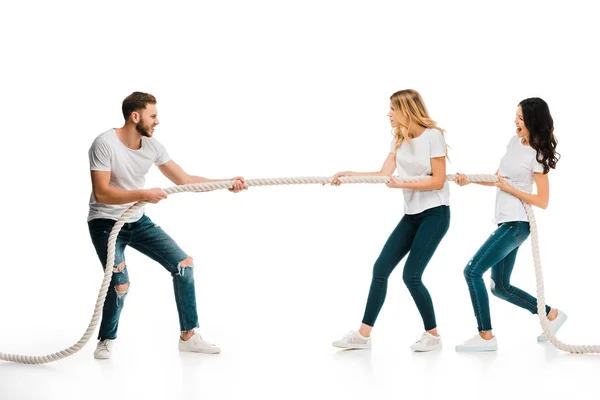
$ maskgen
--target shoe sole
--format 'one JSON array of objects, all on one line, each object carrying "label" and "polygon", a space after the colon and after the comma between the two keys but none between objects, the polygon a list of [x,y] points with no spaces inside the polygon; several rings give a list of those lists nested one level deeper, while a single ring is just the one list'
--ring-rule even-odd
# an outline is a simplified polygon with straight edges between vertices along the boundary
[{"label": "shoe sole", "polygon": [[179,349],[179,352],[193,353],[208,354],[220,354],[221,351],[220,350],[216,351],[205,351],[189,350],[185,350]]},{"label": "shoe sole", "polygon": [[433,346],[433,348],[422,349],[412,348],[410,349],[414,352],[428,352],[438,350],[442,348],[442,345],[435,345],[437,346]]},{"label": "shoe sole", "polygon": [[493,348],[489,347],[485,348],[479,347],[474,348],[468,347],[456,347],[455,350],[457,352],[490,352],[497,351],[497,347]]},{"label": "shoe sole", "polygon": [[343,349],[369,349],[372,347],[369,345],[357,345],[359,344],[352,346],[345,346],[337,345],[333,344],[333,347]]},{"label": "shoe sole", "polygon": [[[553,333],[555,337],[557,333],[562,326],[566,321],[568,318],[568,317],[565,313],[564,315],[565,317],[563,318],[561,322],[558,323],[556,327],[555,332],[553,332]],[[546,342],[548,341],[547,336],[546,338],[545,334],[541,334],[543,335],[538,336],[537,341],[541,343]]]}]

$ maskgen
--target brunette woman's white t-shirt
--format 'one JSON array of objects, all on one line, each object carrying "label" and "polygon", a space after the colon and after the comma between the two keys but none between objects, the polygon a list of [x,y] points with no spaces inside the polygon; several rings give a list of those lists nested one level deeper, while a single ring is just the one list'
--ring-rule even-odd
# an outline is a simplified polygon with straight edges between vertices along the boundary
[{"label": "brunette woman's white t-shirt", "polygon": [[[395,151],[396,138],[394,134],[391,144],[390,153],[396,153],[396,169],[399,177],[432,176],[431,162],[431,158],[446,157],[446,143],[444,137],[440,131],[436,129],[426,129],[421,135],[408,141],[403,141],[400,147]],[[404,198],[404,210],[405,214],[413,215],[441,205],[449,205],[449,198],[450,196],[448,183],[445,179],[444,188],[437,190],[422,190],[402,189]]]},{"label": "brunette woman's white t-shirt", "polygon": [[[534,172],[544,173],[543,164],[539,163],[536,158],[536,150],[529,146],[522,144],[520,138],[515,135],[510,140],[506,148],[506,152],[500,162],[498,173],[499,176],[506,177],[506,180],[514,185],[520,190],[528,193],[532,192],[534,181]],[[498,224],[511,221],[528,221],[524,207],[520,199],[504,191],[497,189],[495,213],[494,222]]]}]

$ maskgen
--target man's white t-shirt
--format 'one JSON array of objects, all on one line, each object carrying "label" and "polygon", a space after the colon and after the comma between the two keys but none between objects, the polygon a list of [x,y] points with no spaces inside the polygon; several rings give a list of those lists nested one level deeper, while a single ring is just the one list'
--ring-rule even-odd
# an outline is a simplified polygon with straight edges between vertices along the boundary
[{"label": "man's white t-shirt", "polygon": [[[109,186],[125,190],[143,190],[145,183],[145,176],[153,164],[158,166],[169,162],[170,158],[163,145],[153,138],[142,137],[141,149],[133,150],[124,145],[118,137],[114,129],[110,129],[96,137],[89,150],[90,170],[95,171],[111,171]],[[112,204],[100,204],[96,200],[92,189],[89,204],[89,212],[87,220],[103,218],[117,220],[133,203],[116,205]],[[143,216],[144,208],[143,206],[125,222],[134,222]]]},{"label": "man's white t-shirt", "polygon": [[[498,173],[499,176],[506,177],[508,182],[512,183],[520,190],[528,193],[532,192],[534,180],[534,172],[544,173],[543,164],[539,163],[536,158],[537,151],[528,145],[523,145],[519,137],[515,135],[509,141],[506,152],[500,162]],[[524,207],[520,199],[504,191],[497,189],[495,213],[494,222],[498,224],[511,221],[528,221]]]},{"label": "man's white t-shirt", "polygon": [[[428,128],[419,136],[403,142],[396,152],[396,167],[399,177],[432,176],[431,162],[431,158],[446,157],[446,143],[443,135],[439,130]],[[443,188],[438,190],[421,190],[403,189],[404,203],[404,208],[405,214],[417,214],[431,208],[443,205],[450,205],[449,198],[450,196],[448,183],[444,177],[445,182]],[[390,152],[394,152],[396,141],[395,134],[391,143]]]}]

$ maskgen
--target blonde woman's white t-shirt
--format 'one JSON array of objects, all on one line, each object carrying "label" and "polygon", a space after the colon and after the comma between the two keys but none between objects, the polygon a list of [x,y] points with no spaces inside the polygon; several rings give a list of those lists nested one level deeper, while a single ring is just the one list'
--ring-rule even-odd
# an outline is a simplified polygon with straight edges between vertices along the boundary
[{"label": "blonde woman's white t-shirt", "polygon": [[[396,169],[399,177],[432,176],[431,162],[431,158],[446,157],[446,143],[444,137],[440,131],[436,129],[426,129],[421,135],[408,141],[403,141],[397,151],[395,150],[396,138],[394,135],[391,143],[390,152],[396,153]],[[445,179],[444,188],[437,190],[422,190],[402,189],[404,198],[404,208],[405,214],[413,215],[441,205],[449,205],[449,199],[450,195],[448,182]]]},{"label": "blonde woman's white t-shirt", "polygon": [[[543,173],[544,169],[543,164],[539,163],[536,158],[536,150],[527,145],[523,145],[520,139],[515,135],[510,140],[506,148],[506,152],[500,162],[498,173],[499,176],[506,177],[506,180],[514,185],[520,190],[528,193],[532,192],[534,182],[534,172],[539,172]],[[494,222],[498,224],[511,221],[528,221],[524,207],[520,199],[504,191],[497,189],[495,213]]]}]

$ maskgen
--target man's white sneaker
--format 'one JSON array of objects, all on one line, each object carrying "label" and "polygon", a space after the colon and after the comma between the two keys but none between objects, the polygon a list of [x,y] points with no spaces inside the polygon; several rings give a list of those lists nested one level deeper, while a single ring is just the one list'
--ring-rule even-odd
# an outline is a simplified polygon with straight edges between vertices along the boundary
[{"label": "man's white sneaker", "polygon": [[[549,322],[548,326],[551,332],[555,335],[567,319],[567,315],[560,310],[558,310],[558,314],[556,318],[552,321],[549,321]],[[543,333],[537,337],[537,341],[540,342],[545,342],[548,340],[545,334]]]},{"label": "man's white sneaker", "polygon": [[409,347],[416,352],[425,352],[434,350],[438,349],[442,347],[442,341],[440,336],[435,336],[427,332],[424,332],[419,340]]},{"label": "man's white sneaker", "polygon": [[221,349],[215,345],[208,342],[202,338],[198,332],[194,332],[194,335],[185,341],[179,338],[179,342],[178,347],[180,352],[193,352],[209,354],[215,354],[220,353]]},{"label": "man's white sneaker", "polygon": [[477,335],[470,339],[466,341],[461,345],[456,345],[454,349],[458,352],[477,352],[492,351],[496,351],[498,346],[497,344],[497,340],[495,336],[491,339],[487,340],[482,338],[478,333]]},{"label": "man's white sneaker", "polygon": [[357,332],[351,331],[340,339],[333,342],[332,344],[334,347],[350,349],[371,349],[371,338],[364,337]]},{"label": "man's white sneaker", "polygon": [[99,359],[110,359],[111,357],[111,352],[113,344],[113,340],[106,339],[98,342],[96,348],[94,352],[94,358]]}]

